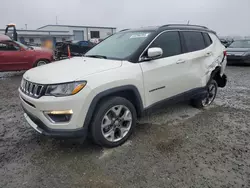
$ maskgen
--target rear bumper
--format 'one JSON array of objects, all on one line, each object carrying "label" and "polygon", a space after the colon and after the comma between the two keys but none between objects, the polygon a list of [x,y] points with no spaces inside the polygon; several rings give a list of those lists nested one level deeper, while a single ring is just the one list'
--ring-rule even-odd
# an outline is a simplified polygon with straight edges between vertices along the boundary
[{"label": "rear bumper", "polygon": [[32,127],[39,133],[44,135],[54,137],[71,138],[77,138],[81,137],[82,138],[86,138],[88,132],[87,128],[84,127],[79,129],[72,130],[68,130],[52,129],[46,126],[40,119],[36,117],[32,114],[28,112],[25,108],[23,108],[24,112],[24,116],[26,120],[29,124]]},{"label": "rear bumper", "polygon": [[234,56],[228,55],[227,57],[227,61],[230,63],[249,63],[250,65],[250,56]]}]

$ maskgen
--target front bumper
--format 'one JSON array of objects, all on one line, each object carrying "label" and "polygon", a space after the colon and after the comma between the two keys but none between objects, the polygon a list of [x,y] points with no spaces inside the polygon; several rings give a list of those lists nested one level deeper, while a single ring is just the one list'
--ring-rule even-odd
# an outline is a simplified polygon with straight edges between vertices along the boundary
[{"label": "front bumper", "polygon": [[84,127],[76,130],[62,130],[56,129],[58,130],[52,129],[51,129],[44,124],[41,120],[34,116],[26,110],[23,107],[25,114],[24,112],[24,116],[26,120],[29,124],[32,127],[39,133],[48,136],[55,137],[72,138],[76,138],[80,137],[82,138],[86,138],[88,132],[87,128]]},{"label": "front bumper", "polygon": [[[29,96],[24,93],[19,89],[19,94],[22,106],[25,113],[25,118],[28,123],[38,132],[45,135],[49,136],[58,137],[84,137],[87,133],[88,127],[85,123],[85,119],[91,100],[87,97],[90,91],[91,90],[87,87],[81,91],[77,94],[73,96],[63,97],[44,96],[39,98],[33,98]],[[52,121],[47,117],[45,112],[54,110],[58,111],[65,110],[72,110],[73,112],[72,116],[69,121],[65,122],[56,122]]]}]

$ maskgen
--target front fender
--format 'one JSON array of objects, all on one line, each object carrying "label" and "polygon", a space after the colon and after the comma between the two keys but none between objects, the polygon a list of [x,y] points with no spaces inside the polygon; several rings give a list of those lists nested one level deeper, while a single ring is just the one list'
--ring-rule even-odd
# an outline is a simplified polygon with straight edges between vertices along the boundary
[{"label": "front fender", "polygon": [[137,98],[138,104],[137,104],[141,113],[142,113],[143,109],[143,104],[142,99],[138,90],[134,85],[124,85],[126,86],[121,86],[108,89],[101,92],[96,95],[95,96],[92,100],[88,109],[84,123],[85,124],[83,125],[88,127],[91,122],[91,120],[93,116],[95,110],[98,104],[104,97],[112,95],[112,93],[120,92],[124,91],[129,90],[133,91],[134,93]]}]

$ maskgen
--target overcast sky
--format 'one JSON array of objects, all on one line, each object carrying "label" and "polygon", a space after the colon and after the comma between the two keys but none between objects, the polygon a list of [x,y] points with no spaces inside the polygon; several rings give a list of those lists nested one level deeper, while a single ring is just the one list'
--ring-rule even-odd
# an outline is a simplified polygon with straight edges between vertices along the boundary
[{"label": "overcast sky", "polygon": [[11,22],[16,23],[18,28],[25,28],[25,24],[27,24],[29,29],[36,29],[44,25],[56,23],[56,15],[58,18],[58,24],[65,25],[80,25],[103,26],[108,26],[117,27],[118,29],[139,27],[144,26],[151,26],[172,23],[187,23],[189,19],[191,24],[199,24],[207,26],[215,31],[220,35],[250,35],[250,0],[1,0],[0,9],[0,28],[5,28],[5,25]]}]

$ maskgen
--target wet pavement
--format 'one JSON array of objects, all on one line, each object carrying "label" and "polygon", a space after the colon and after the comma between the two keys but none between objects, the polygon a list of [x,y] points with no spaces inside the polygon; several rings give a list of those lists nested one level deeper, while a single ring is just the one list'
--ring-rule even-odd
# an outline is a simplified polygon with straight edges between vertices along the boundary
[{"label": "wet pavement", "polygon": [[94,187],[109,188],[123,187],[127,188],[140,187],[146,188],[167,187],[176,187],[180,188],[199,187],[203,188],[212,187],[250,187],[250,67],[227,67],[227,74],[229,78],[229,82],[226,88],[220,89],[214,104],[206,109],[200,110],[194,108],[185,103],[169,106],[164,109],[156,111],[151,115],[140,120],[134,134],[124,145],[113,149],[105,149],[95,145],[89,139],[83,143],[79,140],[62,140],[49,138],[39,135],[25,122],[19,100],[17,90],[21,80],[22,73],[0,73],[0,188],[33,188],[48,187],[73,188]]}]

